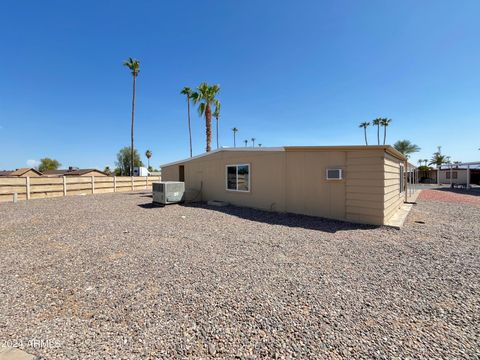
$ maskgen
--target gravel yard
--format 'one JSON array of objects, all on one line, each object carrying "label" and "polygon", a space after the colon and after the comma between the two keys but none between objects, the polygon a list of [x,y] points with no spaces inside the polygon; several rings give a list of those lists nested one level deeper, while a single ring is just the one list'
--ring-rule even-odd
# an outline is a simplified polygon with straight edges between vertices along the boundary
[{"label": "gravel yard", "polygon": [[365,226],[292,215],[283,215],[233,207],[219,208],[172,205],[164,208],[150,206],[151,198],[138,193],[96,195],[47,199],[0,205],[0,345],[9,343],[47,359],[155,359],[164,357],[323,358],[480,358],[480,206],[474,203],[437,201],[419,198],[402,230]]}]

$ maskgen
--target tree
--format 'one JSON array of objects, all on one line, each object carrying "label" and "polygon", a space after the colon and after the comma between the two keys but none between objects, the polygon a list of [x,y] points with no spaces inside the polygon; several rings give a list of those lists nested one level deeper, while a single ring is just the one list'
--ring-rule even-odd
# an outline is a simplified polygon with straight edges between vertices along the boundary
[{"label": "tree", "polygon": [[134,148],[133,157],[131,152],[131,147],[126,146],[120,150],[117,154],[117,158],[116,165],[117,167],[116,172],[120,175],[128,176],[129,174],[133,174],[133,169],[129,166],[132,164],[131,159],[133,158],[133,167],[140,167],[144,166],[144,165],[140,158],[138,151]]},{"label": "tree", "polygon": [[46,157],[41,159],[40,158],[40,163],[38,167],[39,172],[43,172],[49,170],[57,170],[61,165],[62,164],[58,161],[57,160]]},{"label": "tree", "polygon": [[206,135],[206,152],[211,152],[211,120],[212,114],[211,107],[215,102],[216,96],[220,90],[220,85],[215,85],[209,86],[206,82],[202,82],[197,88],[197,92],[195,92],[190,96],[195,104],[198,104],[198,111],[201,116],[205,115]]},{"label": "tree", "polygon": [[135,107],[136,85],[136,79],[139,73],[140,69],[140,62],[137,60],[130,57],[128,60],[124,61],[123,65],[127,67],[131,72],[133,79],[132,105],[131,126],[131,150],[130,154],[131,154],[130,164],[129,169],[133,172],[129,175],[133,176],[134,158],[133,159],[134,151],[134,125]]},{"label": "tree", "polygon": [[260,143],[259,142],[258,147],[262,147],[262,144]]},{"label": "tree", "polygon": [[368,126],[370,125],[370,122],[364,122],[360,124],[359,127],[364,129],[364,132],[365,144],[368,145],[367,135],[367,131],[366,131]]},{"label": "tree", "polygon": [[216,122],[216,147],[218,150],[219,146],[219,125],[220,109],[221,105],[219,101],[220,100],[215,100],[215,109],[213,113],[214,118],[215,116]]},{"label": "tree", "polygon": [[393,120],[386,118],[382,118],[380,122],[380,123],[384,128],[384,135],[383,144],[384,146],[386,142],[387,128]]},{"label": "tree", "polygon": [[236,133],[239,131],[238,128],[234,127],[235,128],[232,128],[234,143],[234,149],[236,146]]},{"label": "tree", "polygon": [[252,147],[255,147],[255,141],[256,139],[255,138],[251,138],[252,143]]},{"label": "tree", "polygon": [[443,165],[449,163],[450,159],[448,156],[442,154],[441,151],[441,146],[438,146],[436,152],[434,152],[430,161],[429,165],[434,165],[438,168],[439,168]]},{"label": "tree", "polygon": [[190,157],[192,157],[192,135],[191,130],[190,111],[190,105],[191,97],[193,92],[192,91],[189,87],[184,87],[181,92],[181,94],[186,96],[187,102],[188,123],[189,136],[190,152]]},{"label": "tree", "polygon": [[151,150],[147,150],[145,154],[146,158],[147,156],[147,161],[148,167],[150,170],[150,161],[149,163],[151,156],[152,158],[152,152]]},{"label": "tree", "polygon": [[245,146],[246,148],[248,145],[248,140],[244,140]]},{"label": "tree", "polygon": [[377,126],[377,144],[380,145],[379,134],[379,130],[381,123],[382,118],[381,120],[381,118],[377,118],[373,120],[372,123],[375,126]]},{"label": "tree", "polygon": [[110,176],[112,174],[111,170],[109,166],[105,166],[104,170],[102,171],[105,173]]},{"label": "tree", "polygon": [[412,143],[408,140],[399,140],[393,145],[395,149],[401,153],[408,158],[409,158],[410,154],[417,152],[421,150],[420,147]]}]

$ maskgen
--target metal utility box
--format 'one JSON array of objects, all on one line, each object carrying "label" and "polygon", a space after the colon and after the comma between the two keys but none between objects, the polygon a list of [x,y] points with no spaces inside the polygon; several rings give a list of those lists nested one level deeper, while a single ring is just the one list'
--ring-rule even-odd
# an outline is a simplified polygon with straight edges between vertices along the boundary
[{"label": "metal utility box", "polygon": [[185,186],[185,182],[167,181],[165,182],[158,182],[152,184],[153,190],[153,203],[167,204],[176,203],[182,202],[184,200]]}]

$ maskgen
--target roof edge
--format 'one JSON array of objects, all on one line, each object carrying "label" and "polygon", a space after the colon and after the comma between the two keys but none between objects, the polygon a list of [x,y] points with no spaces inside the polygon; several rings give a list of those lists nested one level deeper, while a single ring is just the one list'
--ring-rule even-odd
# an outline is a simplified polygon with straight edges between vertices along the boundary
[{"label": "roof edge", "polygon": [[264,151],[289,151],[287,152],[301,151],[362,151],[381,150],[403,161],[408,159],[396,149],[389,145],[340,145],[338,146],[293,146],[273,147],[251,148],[226,148],[216,149],[212,151],[181,160],[176,161],[160,165],[160,168],[189,162],[193,160],[221,152],[235,151],[239,152],[243,151],[248,152],[253,151],[257,152]]},{"label": "roof edge", "polygon": [[285,151],[285,147],[260,147],[254,148],[238,147],[233,148],[223,148],[217,149],[207,152],[188,158],[160,165],[160,168],[174,165],[184,163],[200,158],[221,152],[236,151],[240,152],[242,151],[246,152],[261,151]]}]

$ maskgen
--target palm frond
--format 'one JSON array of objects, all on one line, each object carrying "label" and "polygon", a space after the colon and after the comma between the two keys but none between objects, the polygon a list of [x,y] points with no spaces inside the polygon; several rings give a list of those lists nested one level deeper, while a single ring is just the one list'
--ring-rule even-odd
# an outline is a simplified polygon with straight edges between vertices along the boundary
[{"label": "palm frond", "polygon": [[198,112],[200,116],[203,116],[205,112],[206,108],[206,104],[203,102],[201,103],[200,104],[198,108]]}]

